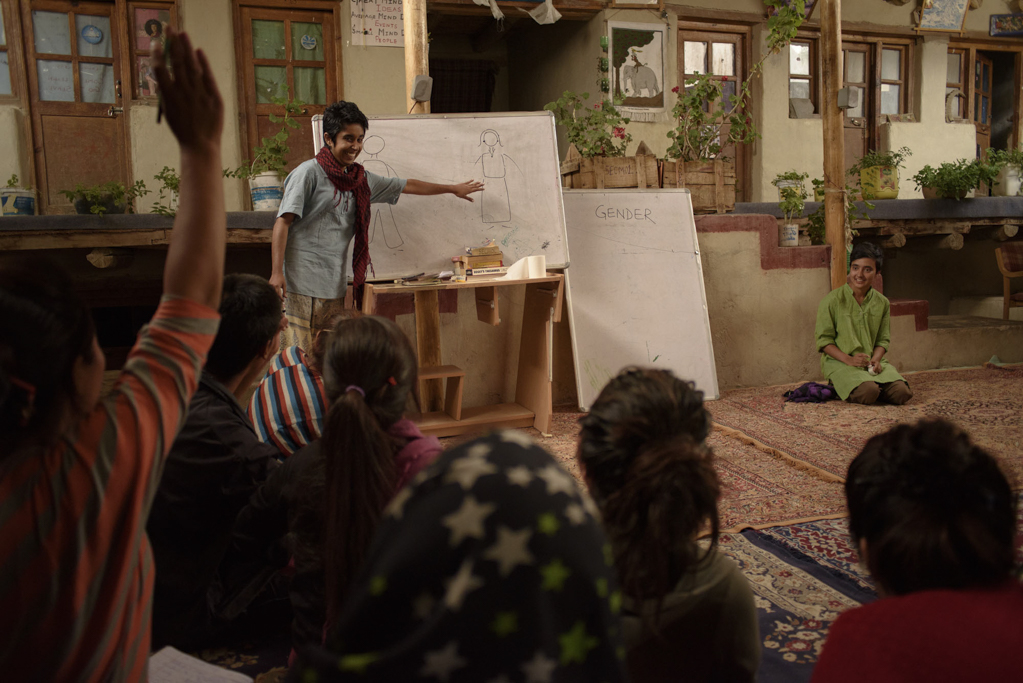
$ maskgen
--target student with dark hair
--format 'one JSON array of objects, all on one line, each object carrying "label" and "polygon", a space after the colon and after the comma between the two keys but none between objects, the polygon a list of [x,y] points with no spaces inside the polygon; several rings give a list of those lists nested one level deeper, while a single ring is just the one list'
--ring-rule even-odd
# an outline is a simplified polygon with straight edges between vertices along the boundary
[{"label": "student with dark hair", "polygon": [[161,45],[154,45],[153,60],[167,121],[181,148],[180,202],[165,265],[162,300],[150,324],[143,328],[110,395],[99,401],[105,363],[89,312],[70,279],[56,264],[19,255],[0,261],[0,421],[0,497],[4,510],[0,527],[0,670],[5,681],[80,681],[145,680],[148,662],[154,569],[145,524],[165,456],[182,421],[216,330],[222,281],[226,230],[220,152],[223,106],[205,55],[193,52],[187,36],[167,28],[170,71]]},{"label": "student with dark hair", "polygon": [[[608,533],[623,594],[624,631],[629,672],[634,681],[753,681],[759,663],[760,649],[752,590],[734,562],[717,551],[719,483],[706,441],[711,419],[702,402],[702,392],[665,370],[627,368],[607,384],[581,421],[578,458]],[[708,535],[706,546],[697,542],[702,533]]]},{"label": "student with dark hair", "polygon": [[382,317],[362,316],[342,319],[331,334],[323,358],[323,375],[329,406],[322,438],[291,455],[269,478],[238,517],[232,556],[237,563],[266,563],[271,570],[283,567],[292,556],[296,567],[290,590],[294,614],[293,641],[296,646],[322,641],[325,625],[335,622],[348,587],[362,563],[382,511],[394,494],[442,450],[437,437],[426,437],[403,415],[414,402],[418,363],[412,345],[394,322]]},{"label": "student with dark hair", "polygon": [[238,513],[278,461],[276,447],[260,442],[239,400],[247,394],[279,347],[279,335],[286,323],[279,298],[264,277],[234,273],[225,277],[220,308],[221,324],[183,426],[168,455],[147,526],[156,565],[156,578],[153,613],[153,647],[172,645],[180,649],[204,646],[230,621],[220,601],[233,590],[218,579],[218,569],[230,545],[231,532]]},{"label": "student with dark hair", "polygon": [[913,395],[906,381],[884,357],[890,343],[890,302],[880,293],[871,287],[883,264],[883,251],[872,242],[862,242],[854,247],[850,256],[850,268],[846,284],[828,294],[819,305],[815,333],[817,350],[821,353],[821,370],[843,400],[861,404],[873,404],[879,400],[898,405],[906,403]]},{"label": "student with dark hair", "polygon": [[831,628],[813,678],[815,682],[869,681],[873,683],[1019,680],[1021,668],[1020,646],[1023,641],[1023,587],[1015,576],[1016,496],[996,461],[953,424],[933,418],[913,425],[901,425],[870,439],[849,468],[845,486],[851,537],[876,583],[881,600],[843,613]]},{"label": "student with dark hair", "polygon": [[348,248],[354,236],[355,244],[352,258],[356,308],[361,308],[361,292],[370,260],[368,234],[372,203],[396,203],[401,194],[430,195],[451,194],[471,202],[470,195],[483,189],[483,183],[472,181],[451,185],[432,183],[414,179],[387,178],[368,172],[357,161],[369,123],[365,116],[353,102],[339,101],[327,107],[324,116],[324,145],[316,157],[299,165],[285,180],[283,197],[273,229],[271,283],[288,305],[289,328],[285,346],[298,345],[308,352],[312,340],[310,330],[315,319],[335,315],[342,306],[347,286]]},{"label": "student with dark hair", "polygon": [[[620,656],[622,633],[619,612],[621,595],[606,556],[606,544],[592,505],[552,457],[520,431],[495,433],[447,451],[397,495],[383,516],[361,571],[352,583],[328,647],[306,647],[290,681],[336,681],[481,683],[505,681],[540,682],[617,683],[628,680]],[[681,671],[672,680],[688,680]]]}]

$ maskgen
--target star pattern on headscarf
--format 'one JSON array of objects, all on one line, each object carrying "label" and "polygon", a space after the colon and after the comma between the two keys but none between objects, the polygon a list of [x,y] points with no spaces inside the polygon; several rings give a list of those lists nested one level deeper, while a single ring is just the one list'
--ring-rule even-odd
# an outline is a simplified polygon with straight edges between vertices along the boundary
[{"label": "star pattern on headscarf", "polygon": [[431,676],[437,678],[446,683],[454,671],[465,666],[468,662],[457,654],[458,646],[457,641],[450,641],[443,649],[425,653],[424,665],[418,674],[423,677]]},{"label": "star pattern on headscarf", "polygon": [[465,560],[456,574],[447,581],[444,599],[444,604],[453,611],[459,611],[467,595],[485,584],[482,578],[476,576],[472,573],[473,567],[471,560]]},{"label": "star pattern on headscarf", "polygon": [[571,630],[559,636],[559,640],[561,647],[560,664],[565,665],[573,662],[584,663],[590,651],[598,645],[599,641],[596,637],[587,634],[585,622],[580,620],[576,622]]},{"label": "star pattern on headscarf", "polygon": [[500,432],[499,437],[502,441],[509,443],[513,443],[527,449],[536,445],[534,440],[524,432],[512,429],[508,429]]},{"label": "star pattern on headscarf", "polygon": [[550,683],[554,671],[557,666],[556,660],[545,656],[543,652],[538,650],[534,658],[521,666],[521,669],[526,676],[526,683]]},{"label": "star pattern on headscarf", "polygon": [[412,496],[412,486],[406,486],[397,493],[385,509],[384,514],[385,517],[392,517],[396,519],[401,519],[403,514],[403,508],[406,503]]},{"label": "star pattern on headscarf", "polygon": [[555,513],[551,512],[545,512],[538,516],[537,523],[537,527],[539,532],[549,536],[555,536],[560,528],[560,523]]},{"label": "star pattern on headscarf", "polygon": [[540,572],[543,578],[541,588],[545,590],[561,591],[566,580],[570,576],[571,572],[558,558],[540,568]]},{"label": "star pattern on headscarf", "polygon": [[448,483],[458,482],[465,491],[472,489],[478,479],[483,476],[495,473],[499,470],[484,458],[474,457],[458,459],[451,465],[444,481]]},{"label": "star pattern on headscarf", "polygon": [[534,477],[528,467],[521,465],[507,469],[505,474],[509,482],[518,486],[527,487],[532,481]]},{"label": "star pattern on headscarf", "polygon": [[500,565],[499,570],[502,576],[508,576],[517,565],[532,565],[535,559],[528,549],[528,545],[533,532],[527,528],[516,532],[507,527],[502,526],[497,529],[497,542],[485,551],[483,558],[496,561]]},{"label": "star pattern on headscarf", "polygon": [[457,511],[442,518],[442,522],[450,531],[449,546],[454,547],[469,537],[481,539],[485,537],[484,523],[487,517],[495,511],[497,506],[492,503],[480,503],[471,495],[467,495]]},{"label": "star pattern on headscarf", "polygon": [[551,464],[537,472],[537,477],[544,480],[546,483],[548,496],[561,492],[571,495],[575,494],[577,490],[573,479],[556,465]]},{"label": "star pattern on headscarf", "polygon": [[586,521],[587,515],[583,507],[577,503],[572,503],[565,508],[564,512],[569,521],[574,525],[581,525]]},{"label": "star pattern on headscarf", "polygon": [[491,630],[497,635],[502,638],[518,631],[518,616],[515,611],[497,612],[494,620],[491,625]]}]

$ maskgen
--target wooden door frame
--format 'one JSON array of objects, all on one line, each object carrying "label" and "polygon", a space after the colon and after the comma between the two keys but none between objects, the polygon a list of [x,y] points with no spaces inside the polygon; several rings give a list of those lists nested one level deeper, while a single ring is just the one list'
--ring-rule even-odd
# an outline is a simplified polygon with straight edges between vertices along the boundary
[{"label": "wooden door frame", "polygon": [[7,7],[4,22],[8,51],[9,68],[11,72],[12,86],[15,90],[12,96],[0,98],[2,104],[19,104],[25,115],[19,125],[20,133],[26,143],[23,153],[26,166],[24,182],[30,182],[35,189],[39,188],[36,172],[36,164],[34,148],[34,134],[32,122],[31,99],[26,68],[21,6],[19,0],[13,0],[0,7],[0,11]]},{"label": "wooden door frame", "polygon": [[[248,87],[243,66],[246,62],[247,56],[244,51],[242,8],[248,8],[293,11],[310,10],[331,13],[334,34],[332,50],[334,54],[335,76],[335,89],[337,100],[344,100],[344,94],[342,58],[343,36],[341,21],[341,3],[323,0],[232,0],[232,15],[235,37],[235,50],[236,90],[239,106],[238,120],[241,142],[243,146],[241,158],[248,158],[251,150],[259,142],[258,129],[258,119],[255,112],[248,113]],[[252,201],[246,194],[246,203]]]},{"label": "wooden door frame", "polygon": [[977,52],[1006,52],[1015,54],[1014,67],[1014,86],[1013,141],[1017,148],[1023,145],[1023,78],[1023,46],[1016,42],[1007,42],[1003,40],[995,40],[987,41],[975,38],[951,39],[948,48],[964,50],[967,60],[963,66],[966,90],[966,102],[963,118],[973,121],[974,97],[975,93],[973,69],[975,65]]},{"label": "wooden door frame", "polygon": [[[685,71],[682,46],[679,40],[680,33],[691,31],[707,34],[728,34],[740,37],[736,43],[739,49],[737,56],[742,60],[742,77],[736,76],[737,90],[744,81],[753,63],[752,29],[755,24],[744,21],[730,21],[718,23],[714,21],[703,21],[684,19],[680,16],[675,30],[676,52],[676,78],[680,87],[684,85]],[[737,201],[753,201],[752,165],[756,145],[755,141],[743,146],[744,151],[736,168],[737,178],[741,178],[745,192],[745,197],[737,197]],[[760,110],[759,103],[751,100],[750,105],[745,113],[751,117]],[[708,61],[710,58],[710,51],[708,51]]]}]

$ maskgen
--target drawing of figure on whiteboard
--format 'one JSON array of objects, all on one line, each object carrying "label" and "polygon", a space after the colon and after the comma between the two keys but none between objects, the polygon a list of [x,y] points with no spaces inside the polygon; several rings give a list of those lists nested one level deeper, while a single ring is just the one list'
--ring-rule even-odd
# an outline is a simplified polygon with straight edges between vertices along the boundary
[{"label": "drawing of figure on whiteboard", "polygon": [[492,129],[487,129],[481,134],[479,146],[484,149],[473,165],[481,163],[486,185],[481,195],[481,218],[483,223],[500,223],[509,221],[511,217],[510,200],[508,192],[507,173],[509,163],[517,169],[517,165],[512,158],[504,154],[499,148],[503,147],[498,132]]},{"label": "drawing of figure on whiteboard", "polygon": [[[385,245],[392,250],[404,245],[404,241],[393,217],[391,204],[372,204],[372,209],[368,243],[373,244],[378,227],[381,227]],[[380,136],[372,135],[364,139],[363,150],[368,156],[362,163],[365,169],[382,177],[393,178],[399,177],[392,167],[378,157],[385,147],[385,141]]]}]

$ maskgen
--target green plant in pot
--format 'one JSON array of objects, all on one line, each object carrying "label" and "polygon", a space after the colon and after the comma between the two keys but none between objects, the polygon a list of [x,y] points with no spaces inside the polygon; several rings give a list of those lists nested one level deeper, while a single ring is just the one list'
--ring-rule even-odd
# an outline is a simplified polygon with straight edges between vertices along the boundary
[{"label": "green plant in pot", "polygon": [[630,123],[630,118],[621,116],[615,102],[608,98],[601,98],[600,102],[592,105],[588,104],[589,93],[576,94],[572,91],[565,91],[559,99],[544,106],[545,110],[553,112],[557,124],[564,126],[569,144],[574,146],[582,157],[589,158],[597,156],[616,157],[624,157],[628,145],[632,138],[631,134],[626,133],[624,126]]},{"label": "green plant in pot", "polygon": [[161,183],[160,189],[158,191],[158,198],[151,212],[155,214],[173,217],[175,216],[178,202],[178,196],[180,181],[180,176],[175,169],[165,166],[160,172],[155,175],[155,179]]},{"label": "green plant in pot", "polygon": [[1023,186],[1023,149],[1000,150],[989,148],[986,154],[989,163],[996,165],[999,169],[998,176],[991,188],[993,196],[1018,196]]},{"label": "green plant in pot", "polygon": [[18,174],[12,174],[4,188],[0,188],[0,216],[29,215],[35,215],[35,191],[29,186],[21,187],[20,180]]},{"label": "green plant in pot", "polygon": [[102,215],[107,213],[118,214],[127,212],[134,213],[134,200],[149,193],[143,180],[138,180],[133,185],[126,187],[123,183],[115,181],[93,186],[86,186],[80,183],[72,190],[64,190],[60,191],[74,206],[77,213],[86,214]]},{"label": "green plant in pot", "polygon": [[798,246],[798,225],[796,221],[802,217],[808,195],[804,185],[800,182],[799,186],[788,186],[780,187],[781,200],[779,206],[783,213],[785,221],[782,227],[779,242],[780,246]]},{"label": "green plant in pot", "polygon": [[780,200],[785,199],[782,195],[782,190],[787,187],[792,188],[803,187],[806,179],[810,176],[806,173],[799,173],[795,171],[790,171],[778,174],[772,182],[779,190],[779,196]]},{"label": "green plant in pot", "polygon": [[253,148],[254,157],[248,169],[248,179],[254,210],[276,211],[283,196],[282,179],[290,150],[287,143],[291,130],[300,128],[294,117],[303,113],[304,101],[289,99],[286,85],[281,87],[285,96],[271,96],[271,102],[284,110],[283,116],[269,113],[269,121],[282,126],[274,135],[262,138],[260,144]]},{"label": "green plant in pot", "polygon": [[998,175],[998,166],[977,159],[971,160],[961,159],[954,162],[944,162],[936,169],[927,164],[913,177],[918,189],[922,190],[926,199],[942,198],[960,200],[964,199],[970,191],[978,188],[983,184],[993,184]]},{"label": "green plant in pot", "polygon": [[899,170],[905,168],[905,160],[913,154],[908,147],[903,147],[896,151],[869,151],[847,172],[851,175],[859,175],[860,187],[864,199],[894,199],[898,197],[899,191]]}]

